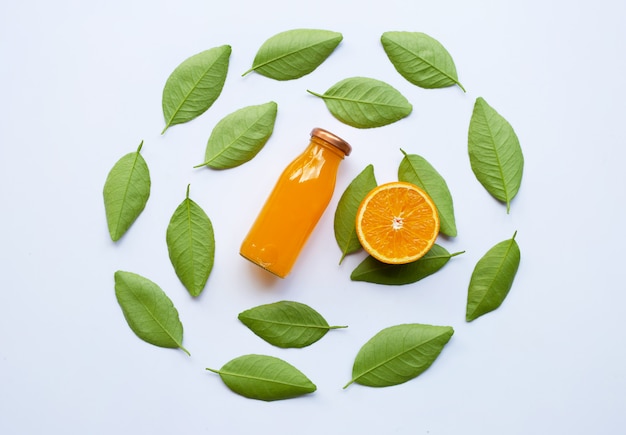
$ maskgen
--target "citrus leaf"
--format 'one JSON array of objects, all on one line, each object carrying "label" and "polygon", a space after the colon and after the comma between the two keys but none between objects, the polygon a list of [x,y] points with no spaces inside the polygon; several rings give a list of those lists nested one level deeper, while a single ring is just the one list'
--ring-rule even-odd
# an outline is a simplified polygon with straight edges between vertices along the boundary
[{"label": "citrus leaf", "polygon": [[109,233],[112,240],[116,241],[120,239],[143,211],[150,195],[151,180],[148,167],[140,152],[143,145],[142,140],[136,152],[129,153],[118,160],[108,174],[103,191],[105,210]]},{"label": "citrus leaf", "polygon": [[464,91],[463,86],[459,83],[456,68],[452,57],[442,44],[428,35],[418,32],[402,32],[395,31],[382,33],[381,42],[388,57],[398,72],[411,83],[426,89],[449,87],[456,84]]},{"label": "citrus leaf", "polygon": [[224,45],[219,47],[212,48],[192,56],[181,63],[171,74],[167,80],[163,90],[162,99],[162,107],[166,125],[162,133],[166,131],[170,126],[187,122],[202,114],[212,106],[221,93],[227,76],[230,55],[232,50],[230,46]]},{"label": "citrus leaf", "polygon": [[183,332],[183,327],[179,319],[178,313],[172,302],[158,285],[144,277],[130,272],[118,271],[115,274],[115,291],[117,300],[122,310],[128,325],[139,338],[149,343],[160,347],[171,348],[179,348],[188,354],[190,353],[182,346]]},{"label": "citrus leaf", "polygon": [[323,99],[331,114],[340,121],[348,125],[358,128],[373,128],[390,124],[408,116],[412,111],[412,106],[400,92],[387,83],[375,79],[363,77],[353,77],[342,80],[331,87],[323,95],[309,90],[307,91],[313,95]]},{"label": "citrus leaf", "polygon": [[360,204],[365,197],[371,190],[377,186],[377,182],[375,178],[373,165],[370,164],[350,183],[342,195],[337,206],[334,218],[334,231],[336,240],[341,250],[342,254],[339,264],[341,264],[346,255],[359,251],[361,247],[355,228],[355,223],[357,211]]},{"label": "citrus leaf", "polygon": [[383,387],[397,385],[409,381],[424,372],[437,358],[454,333],[453,328],[448,326],[436,326],[420,324],[403,324],[384,329],[371,338],[359,351],[355,359],[352,372],[352,379],[344,388],[355,382],[362,385],[374,387]]},{"label": "citrus leaf", "polygon": [[285,361],[272,356],[250,354],[238,357],[228,362],[220,370],[206,369],[218,374],[229,389],[238,394],[248,398],[266,401],[282,400],[296,397],[316,391],[316,386],[299,370]]},{"label": "citrus leaf", "polygon": [[192,296],[199,296],[206,284],[214,263],[215,243],[213,227],[209,218],[199,205],[189,198],[189,186],[188,186],[185,200],[177,207],[172,216],[166,231],[166,240],[170,259],[177,275],[185,287]]},{"label": "citrus leaf", "polygon": [[468,322],[496,309],[501,305],[511,289],[520,261],[520,250],[515,238],[516,232],[512,238],[501,242],[492,247],[477,263],[472,273],[468,290],[466,313],[466,318]]},{"label": "citrus leaf", "polygon": [[440,232],[448,236],[453,237],[457,235],[452,196],[444,179],[436,170],[433,166],[422,157],[415,154],[408,154],[401,150],[404,155],[398,170],[398,177],[400,181],[404,181],[412,183],[423,189],[432,199],[436,206],[440,220]]},{"label": "citrus leaf", "polygon": [[370,256],[366,257],[353,271],[350,278],[354,281],[363,281],[377,284],[392,285],[401,285],[413,283],[425,278],[439,271],[453,257],[462,254],[464,251],[451,254],[444,248],[440,245],[434,244],[432,248],[421,258],[413,262],[405,264],[388,264],[381,262]]},{"label": "citrus leaf", "polygon": [[520,188],[523,170],[524,160],[518,137],[509,122],[504,118],[482,98],[478,97],[475,102],[469,128],[468,139],[468,149],[471,167],[477,179],[493,197],[507,204],[507,214],[510,209],[510,203]]},{"label": "citrus leaf", "polygon": [[226,116],[216,124],[208,140],[205,156],[205,163],[197,166],[208,166],[214,169],[224,169],[236,167],[252,159],[263,147],[272,135],[277,113],[277,103],[269,102],[261,105],[249,106],[238,110]]},{"label": "citrus leaf", "polygon": [[241,312],[237,318],[258,336],[272,345],[283,348],[300,348],[308,346],[319,340],[331,329],[343,328],[346,326],[330,326],[324,318],[316,311],[307,305],[301,303],[289,301],[282,301],[274,303],[263,305]]},{"label": "citrus leaf", "polygon": [[269,78],[282,81],[296,79],[312,72],[327,59],[343,39],[341,33],[326,30],[308,29],[294,29],[276,34],[264,42],[259,49],[254,59],[252,67],[242,75],[245,75],[253,71]]}]

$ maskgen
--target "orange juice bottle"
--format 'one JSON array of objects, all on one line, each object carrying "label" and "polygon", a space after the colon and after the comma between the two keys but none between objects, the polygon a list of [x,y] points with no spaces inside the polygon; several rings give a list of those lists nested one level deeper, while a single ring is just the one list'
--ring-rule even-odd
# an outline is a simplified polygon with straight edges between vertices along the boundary
[{"label": "orange juice bottle", "polygon": [[324,212],[333,195],[338,167],[344,157],[350,154],[351,146],[342,139],[323,129],[316,128],[311,131],[311,140],[304,152],[288,165],[281,175],[241,246],[239,254],[283,279],[289,273],[306,241]]}]

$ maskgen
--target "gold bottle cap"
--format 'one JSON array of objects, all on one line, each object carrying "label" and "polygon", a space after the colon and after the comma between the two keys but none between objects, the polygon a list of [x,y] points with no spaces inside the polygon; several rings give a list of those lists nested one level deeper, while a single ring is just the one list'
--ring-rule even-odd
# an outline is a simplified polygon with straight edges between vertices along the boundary
[{"label": "gold bottle cap", "polygon": [[329,143],[342,151],[346,156],[350,155],[352,148],[349,143],[337,136],[331,133],[326,130],[319,128],[314,128],[311,132],[311,136],[315,136]]}]

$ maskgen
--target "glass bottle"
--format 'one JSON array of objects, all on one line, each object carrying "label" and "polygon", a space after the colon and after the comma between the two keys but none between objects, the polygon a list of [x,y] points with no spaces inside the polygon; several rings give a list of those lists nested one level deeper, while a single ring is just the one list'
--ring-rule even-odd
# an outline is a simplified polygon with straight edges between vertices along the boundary
[{"label": "glass bottle", "polygon": [[303,153],[290,163],[282,173],[240,248],[240,255],[283,279],[290,272],[300,252],[329,203],[333,194],[339,164],[351,151],[351,146],[342,139],[323,129],[316,128],[311,131],[310,143]]}]

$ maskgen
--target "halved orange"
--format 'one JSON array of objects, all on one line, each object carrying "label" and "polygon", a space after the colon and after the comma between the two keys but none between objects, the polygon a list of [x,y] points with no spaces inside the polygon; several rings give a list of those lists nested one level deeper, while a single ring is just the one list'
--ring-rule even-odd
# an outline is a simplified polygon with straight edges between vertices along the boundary
[{"label": "halved orange", "polygon": [[359,206],[356,218],[356,230],[359,241],[367,253],[382,262],[390,264],[403,264],[415,261],[427,253],[433,245],[439,233],[440,223],[439,218],[435,204],[425,191],[411,183],[403,182],[390,182],[377,187],[368,193]]}]

